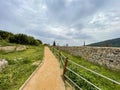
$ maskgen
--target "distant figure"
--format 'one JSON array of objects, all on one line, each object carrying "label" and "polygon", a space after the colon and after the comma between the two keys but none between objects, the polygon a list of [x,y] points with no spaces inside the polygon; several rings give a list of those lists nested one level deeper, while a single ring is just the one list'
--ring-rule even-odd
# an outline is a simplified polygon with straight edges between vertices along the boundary
[{"label": "distant figure", "polygon": [[57,46],[59,46],[59,43],[57,43]]},{"label": "distant figure", "polygon": [[66,47],[68,47],[68,44],[66,44]]},{"label": "distant figure", "polygon": [[85,45],[85,40],[84,42],[84,47]]}]

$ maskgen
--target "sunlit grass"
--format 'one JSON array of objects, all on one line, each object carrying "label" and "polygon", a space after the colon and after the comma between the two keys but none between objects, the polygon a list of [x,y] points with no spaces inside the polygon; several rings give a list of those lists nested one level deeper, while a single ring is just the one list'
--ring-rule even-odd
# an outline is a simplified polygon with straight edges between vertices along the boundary
[{"label": "sunlit grass", "polygon": [[34,62],[41,62],[43,58],[44,48],[44,46],[40,45],[42,46],[27,46],[27,49],[23,51],[18,51],[20,52],[15,51],[10,53],[5,53],[1,52],[3,53],[0,52],[0,57],[1,59],[5,59],[7,60],[9,65],[0,73],[0,90],[18,90],[20,87],[31,74],[36,68],[39,65],[33,65]]},{"label": "sunlit grass", "polygon": [[[120,89],[120,85],[118,85],[108,80],[103,78],[88,71],[69,62],[68,63],[68,67],[70,68],[77,73],[88,80],[88,81],[92,82],[92,83],[100,88],[102,89],[100,90],[118,90]],[[96,72],[106,76],[110,78],[119,82],[120,82],[120,72],[118,71],[113,71],[109,69],[107,69],[107,68],[93,63],[89,61],[84,59],[84,58],[71,55],[66,52],[62,51],[63,54],[71,60],[83,66]],[[87,83],[83,80],[79,78],[75,75],[69,71],[67,71],[66,74],[67,75],[75,82],[84,90],[98,90],[96,89],[92,86]],[[77,88],[75,89],[77,90]]]}]

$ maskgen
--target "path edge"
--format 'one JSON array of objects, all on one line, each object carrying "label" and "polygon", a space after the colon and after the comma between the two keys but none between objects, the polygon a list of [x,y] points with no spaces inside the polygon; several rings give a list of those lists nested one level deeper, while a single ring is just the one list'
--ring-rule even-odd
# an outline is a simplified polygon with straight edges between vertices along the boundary
[{"label": "path edge", "polygon": [[41,66],[43,64],[44,60],[42,60],[39,65],[35,70],[29,77],[23,84],[19,89],[19,90],[23,90],[23,89],[30,80],[35,74]]}]

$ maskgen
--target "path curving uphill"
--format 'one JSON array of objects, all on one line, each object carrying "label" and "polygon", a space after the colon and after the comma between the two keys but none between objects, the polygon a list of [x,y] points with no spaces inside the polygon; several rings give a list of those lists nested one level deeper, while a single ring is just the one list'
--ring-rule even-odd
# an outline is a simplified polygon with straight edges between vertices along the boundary
[{"label": "path curving uphill", "polygon": [[62,76],[59,63],[58,61],[49,49],[48,47],[45,47],[44,57],[44,61],[42,65],[36,72],[32,77],[26,84],[22,90],[65,90],[65,87],[63,79],[62,81]]}]

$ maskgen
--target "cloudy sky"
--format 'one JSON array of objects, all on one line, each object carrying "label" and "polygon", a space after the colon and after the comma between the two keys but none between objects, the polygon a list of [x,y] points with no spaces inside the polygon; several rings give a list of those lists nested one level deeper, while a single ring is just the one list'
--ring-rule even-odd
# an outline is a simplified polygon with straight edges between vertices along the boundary
[{"label": "cloudy sky", "polygon": [[83,45],[84,40],[87,44],[91,43],[105,40],[113,38],[117,38],[120,37],[120,0],[0,0],[0,29],[3,30],[9,31],[15,33],[23,33],[34,36],[36,38],[41,39],[44,43],[48,43],[50,44],[55,40],[60,45],[64,45],[67,43],[70,45],[78,45],[76,46]]}]

